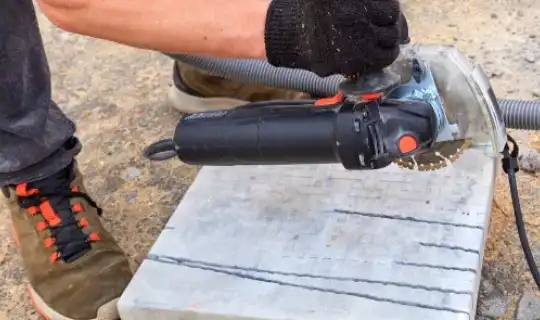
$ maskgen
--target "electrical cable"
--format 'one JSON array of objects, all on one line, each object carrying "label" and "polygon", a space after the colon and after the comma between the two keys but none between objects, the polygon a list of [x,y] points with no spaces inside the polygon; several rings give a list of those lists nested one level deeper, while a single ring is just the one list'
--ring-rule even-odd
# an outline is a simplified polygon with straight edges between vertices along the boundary
[{"label": "electrical cable", "polygon": [[148,146],[143,150],[143,156],[148,159],[154,161],[163,161],[167,160],[176,156],[176,152],[174,142],[172,139],[164,139],[155,142]]},{"label": "electrical cable", "polygon": [[524,223],[519,197],[516,174],[519,170],[518,162],[519,148],[515,140],[511,136],[507,135],[509,141],[513,146],[511,152],[507,142],[503,152],[502,167],[508,178],[513,208],[520,241],[525,258],[535,283],[540,291],[540,273],[531,250]]}]

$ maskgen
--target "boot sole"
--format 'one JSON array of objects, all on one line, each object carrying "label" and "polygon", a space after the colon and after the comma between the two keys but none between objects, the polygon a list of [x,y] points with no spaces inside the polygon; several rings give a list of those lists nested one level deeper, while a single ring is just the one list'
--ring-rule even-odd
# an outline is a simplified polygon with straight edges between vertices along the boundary
[{"label": "boot sole", "polygon": [[[46,320],[82,320],[80,319],[68,318],[49,307],[37,293],[29,284],[28,289],[30,297],[35,308],[38,313]],[[119,320],[120,318],[117,307],[117,305],[119,298],[117,298],[100,307],[97,312],[97,317],[90,319],[84,319],[87,320]]]},{"label": "boot sole", "polygon": [[183,113],[192,113],[233,109],[247,103],[246,101],[230,98],[203,98],[190,95],[178,89],[173,85],[172,85],[169,91],[167,101],[167,106]]}]

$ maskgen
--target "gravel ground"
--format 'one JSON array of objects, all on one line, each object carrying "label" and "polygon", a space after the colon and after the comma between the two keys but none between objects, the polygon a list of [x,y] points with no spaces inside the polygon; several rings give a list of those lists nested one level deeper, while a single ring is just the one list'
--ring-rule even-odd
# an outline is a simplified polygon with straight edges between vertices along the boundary
[{"label": "gravel ground", "polygon": [[[78,123],[78,133],[85,146],[79,159],[90,191],[105,209],[104,223],[119,241],[136,267],[149,249],[196,173],[196,169],[185,166],[178,162],[150,163],[141,158],[140,154],[145,145],[157,139],[170,135],[180,114],[163,106],[171,78],[171,61],[160,54],[133,49],[107,42],[68,34],[52,27],[45,19],[40,20],[53,76],[54,97],[68,115]],[[482,65],[491,78],[494,89],[500,98],[537,99],[540,95],[540,7],[534,0],[431,0],[403,0],[404,7],[409,20],[413,41],[427,43],[447,43],[455,45]],[[484,274],[478,306],[478,319],[510,319],[529,320],[540,319],[540,297],[534,289],[517,238],[505,180],[503,175],[498,180],[484,264]],[[20,260],[9,232],[10,224],[2,224],[0,230],[0,320],[40,319],[29,305],[25,290],[25,280]],[[533,214],[539,206],[540,180],[534,175],[521,173],[519,180],[523,209],[534,251],[540,256],[540,220]],[[535,156],[540,147],[539,137],[525,132],[514,132],[524,147]],[[8,222],[8,211],[0,203],[0,219]]]}]

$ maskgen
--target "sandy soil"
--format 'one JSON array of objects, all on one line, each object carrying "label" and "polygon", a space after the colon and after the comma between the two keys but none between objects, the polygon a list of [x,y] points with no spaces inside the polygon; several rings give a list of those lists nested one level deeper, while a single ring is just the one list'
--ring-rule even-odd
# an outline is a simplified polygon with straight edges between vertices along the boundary
[{"label": "sandy soil", "polygon": [[[175,161],[164,163],[150,163],[141,158],[140,154],[145,145],[157,139],[170,135],[180,114],[163,106],[171,78],[171,61],[160,54],[133,49],[107,42],[68,34],[58,30],[42,19],[42,31],[52,70],[54,96],[65,112],[78,123],[78,133],[85,146],[79,158],[89,190],[105,209],[104,223],[112,232],[137,267],[196,174],[196,168],[192,168]],[[534,0],[431,0],[404,0],[404,6],[409,20],[413,42],[453,44],[479,62],[490,75],[495,91],[500,98],[532,99],[540,97],[540,7]],[[484,265],[484,278],[480,306],[488,299],[486,292],[490,294],[495,290],[504,298],[504,320],[513,318],[520,294],[533,289],[515,231],[513,213],[510,208],[505,177],[500,175],[493,207],[492,221]],[[0,230],[0,319],[34,320],[39,318],[29,305],[25,290],[25,280],[20,260],[9,232],[10,224],[1,224]],[[535,208],[539,207],[538,193],[540,180],[533,176],[521,174],[519,180],[525,217],[534,249],[540,254],[540,221],[535,215]],[[540,149],[537,137],[519,131],[518,136],[524,147]],[[0,219],[8,222],[8,211],[0,203]]]}]

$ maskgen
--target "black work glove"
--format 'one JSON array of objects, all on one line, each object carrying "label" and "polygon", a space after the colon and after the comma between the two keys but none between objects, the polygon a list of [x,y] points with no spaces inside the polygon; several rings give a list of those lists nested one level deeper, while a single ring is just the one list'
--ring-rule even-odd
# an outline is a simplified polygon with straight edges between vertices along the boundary
[{"label": "black work glove", "polygon": [[378,71],[391,64],[398,57],[401,29],[406,21],[401,21],[399,0],[272,0],[268,10],[265,29],[265,38],[267,58],[270,64],[277,67],[299,68],[311,71],[322,77],[337,74],[351,76],[374,71]]}]

